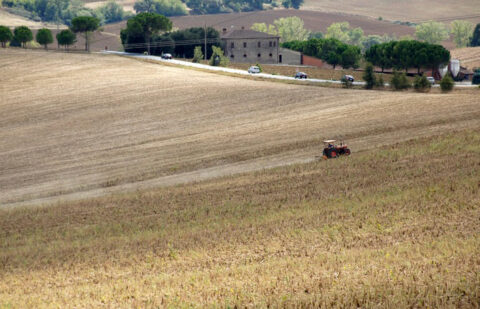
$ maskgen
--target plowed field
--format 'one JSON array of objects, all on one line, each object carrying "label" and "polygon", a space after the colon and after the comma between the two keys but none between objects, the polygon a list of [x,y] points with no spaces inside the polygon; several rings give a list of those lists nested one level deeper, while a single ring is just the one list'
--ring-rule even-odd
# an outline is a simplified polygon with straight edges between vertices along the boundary
[{"label": "plowed field", "polygon": [[431,19],[440,20],[447,22],[457,19],[465,19],[478,22],[480,21],[480,7],[477,0],[460,0],[456,1],[444,0],[425,0],[421,1],[411,0],[396,1],[390,0],[306,0],[303,9],[331,12],[341,12],[349,14],[356,14],[376,18],[381,16],[386,19],[408,21],[414,22],[423,21]]}]

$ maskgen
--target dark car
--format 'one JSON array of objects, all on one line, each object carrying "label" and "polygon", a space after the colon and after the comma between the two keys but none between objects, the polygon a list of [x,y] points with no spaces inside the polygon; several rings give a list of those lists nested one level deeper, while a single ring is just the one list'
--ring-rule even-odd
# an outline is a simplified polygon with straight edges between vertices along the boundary
[{"label": "dark car", "polygon": [[297,72],[295,75],[295,79],[307,79],[307,77],[308,77],[306,73],[302,72]]}]

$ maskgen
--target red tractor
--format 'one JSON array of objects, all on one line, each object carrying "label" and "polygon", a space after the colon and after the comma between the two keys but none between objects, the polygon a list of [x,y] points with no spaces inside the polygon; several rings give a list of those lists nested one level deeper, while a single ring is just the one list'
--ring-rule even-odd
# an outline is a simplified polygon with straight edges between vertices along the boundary
[{"label": "red tractor", "polygon": [[327,140],[323,142],[325,144],[323,152],[323,159],[336,158],[337,158],[342,155],[346,155],[346,156],[350,155],[351,152],[346,143],[341,142],[337,145],[335,140]]}]

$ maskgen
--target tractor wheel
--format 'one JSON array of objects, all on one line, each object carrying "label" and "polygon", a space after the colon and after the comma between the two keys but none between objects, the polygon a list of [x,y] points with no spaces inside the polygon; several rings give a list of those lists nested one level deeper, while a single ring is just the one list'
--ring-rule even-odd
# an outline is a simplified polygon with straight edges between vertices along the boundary
[{"label": "tractor wheel", "polygon": [[345,155],[349,156],[351,153],[350,149],[346,148],[345,151]]},{"label": "tractor wheel", "polygon": [[332,151],[330,155],[331,155],[331,158],[337,158],[337,153],[334,151]]}]

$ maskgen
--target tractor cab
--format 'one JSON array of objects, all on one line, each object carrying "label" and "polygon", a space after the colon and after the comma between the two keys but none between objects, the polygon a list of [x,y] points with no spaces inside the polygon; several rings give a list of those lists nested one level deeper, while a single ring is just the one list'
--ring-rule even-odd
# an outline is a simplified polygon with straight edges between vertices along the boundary
[{"label": "tractor cab", "polygon": [[336,158],[341,155],[350,155],[350,149],[349,149],[347,144],[346,144],[342,141],[338,144],[337,145],[336,140],[326,140],[322,142],[324,142],[323,157],[324,159],[335,158]]}]

